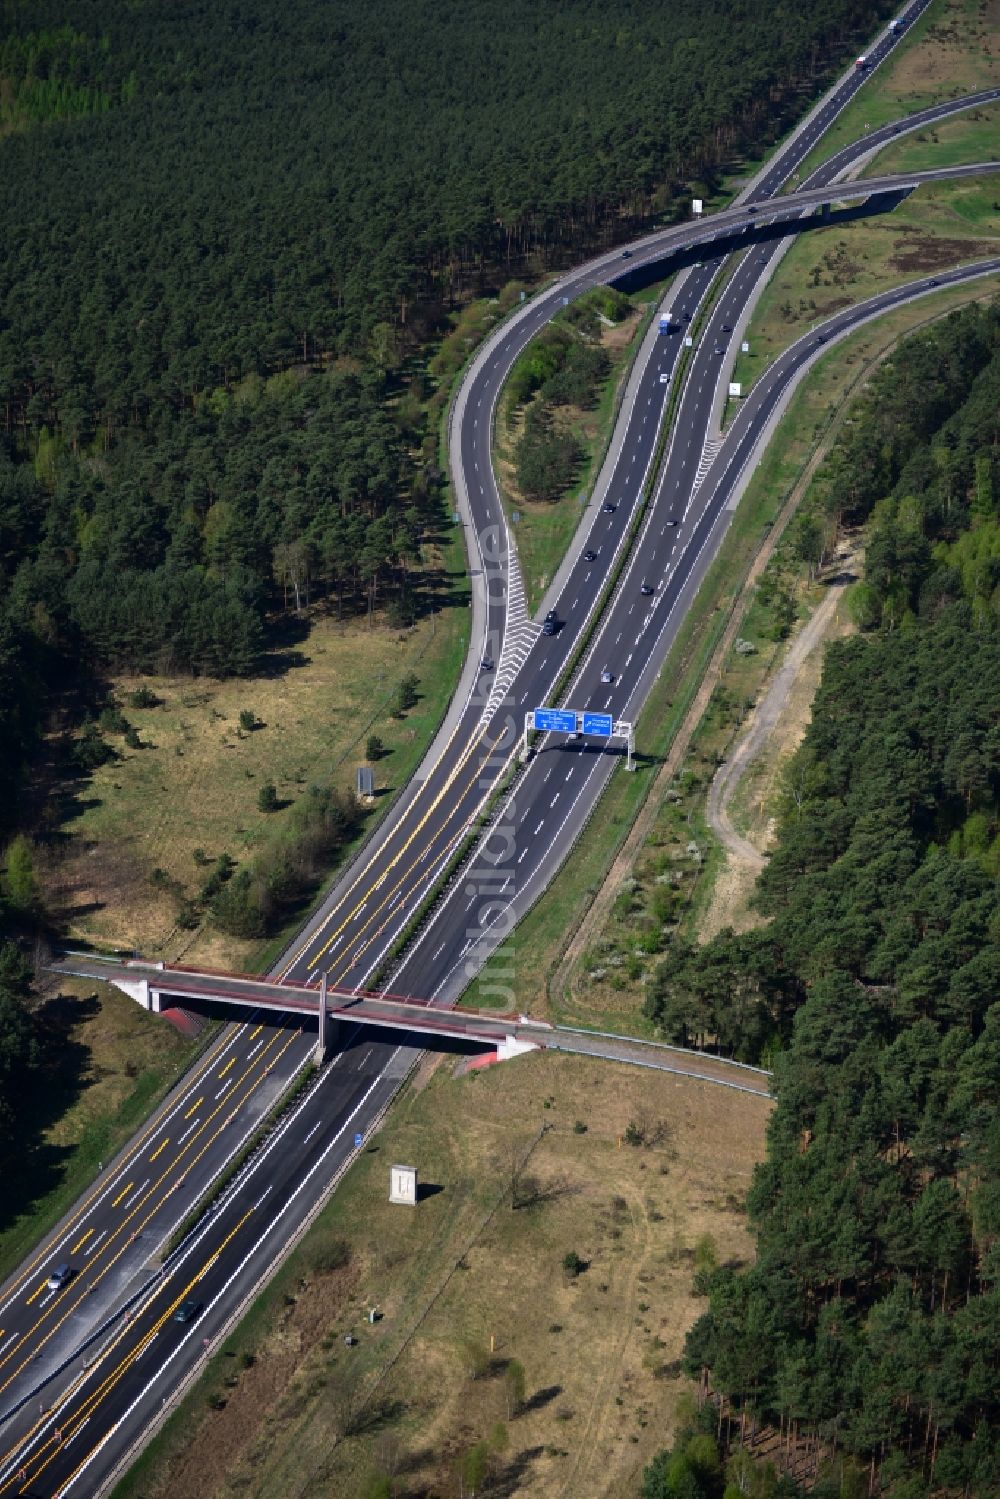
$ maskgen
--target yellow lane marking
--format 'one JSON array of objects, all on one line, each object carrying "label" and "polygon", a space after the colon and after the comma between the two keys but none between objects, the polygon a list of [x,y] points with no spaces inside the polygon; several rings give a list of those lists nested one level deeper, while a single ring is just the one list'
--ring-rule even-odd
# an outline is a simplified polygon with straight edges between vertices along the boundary
[{"label": "yellow lane marking", "polygon": [[[155,1201],[147,1216],[135,1223],[134,1233],[124,1236],[145,1203],[149,1202],[201,1137],[205,1136],[213,1120],[226,1110],[226,1116],[216,1130],[205,1138],[200,1149],[188,1161],[185,1169],[190,1170],[206,1155],[233,1117],[298,1037],[299,1031],[282,1032],[276,1031],[268,1041],[263,1052],[246,1068],[238,1083],[244,1083],[251,1078],[245,1097],[236,1105],[236,1095],[232,1093],[210,1113],[161,1176],[126,1213],[118,1227],[102,1244],[95,1258],[95,1262],[119,1241],[121,1246],[95,1279],[95,1285],[113,1269],[135,1236],[151,1221],[160,1204]],[[0,1383],[0,1393],[6,1390],[31,1359],[61,1327],[73,1310],[71,1305],[40,1340],[35,1350],[14,1367]],[[0,1358],[0,1370],[21,1354],[21,1347],[16,1347]],[[283,1038],[283,1043],[272,1062],[264,1065],[268,1054]],[[63,1298],[57,1295],[47,1306],[43,1317],[57,1307]],[[40,1321],[32,1331],[38,1332]],[[6,1459],[0,1458],[0,1469]],[[0,1495],[5,1491],[0,1483]]]},{"label": "yellow lane marking", "polygon": [[[462,772],[484,736],[486,730],[481,730],[463,752],[429,807],[389,864],[389,870],[394,869],[407,854],[410,848]],[[310,961],[309,966],[311,970],[317,967],[325,954],[385,878],[385,872],[371,882],[353,908],[330,934],[327,940]],[[400,888],[414,868],[427,866],[426,850],[422,848],[415,859],[410,862],[376,909],[375,916],[391,899],[398,904]],[[465,784],[462,795],[481,772],[482,767],[477,764],[473,776]],[[463,819],[463,827],[469,820]],[[370,925],[371,917],[364,925]]]},{"label": "yellow lane marking", "polygon": [[250,1040],[254,1040],[261,1032],[264,1028],[264,1024],[259,1024],[256,1028],[251,1035]]},{"label": "yellow lane marking", "polygon": [[70,1250],[70,1254],[76,1254],[93,1234],[95,1230],[91,1227],[80,1237]]},{"label": "yellow lane marking", "polygon": [[237,1059],[234,1055],[217,1075],[217,1079],[223,1079],[235,1064]]},{"label": "yellow lane marking", "polygon": [[131,1192],[134,1186],[134,1182],[130,1181],[112,1202],[112,1207],[117,1207],[120,1202]]},{"label": "yellow lane marking", "polygon": [[196,1101],[183,1116],[185,1120],[189,1119],[197,1110],[201,1106],[204,1101],[204,1096],[200,1096]]},{"label": "yellow lane marking", "polygon": [[149,1157],[149,1161],[155,1161],[158,1157],[166,1148],[170,1141],[170,1137],[165,1137],[161,1144],[157,1148]]},{"label": "yellow lane marking", "polygon": [[[359,871],[337,905],[330,911],[316,930],[307,934],[301,945],[291,956],[280,976],[286,977],[306,952],[314,940],[325,931],[343,905],[351,899],[353,893],[370,872],[372,864],[371,860]],[[423,793],[429,788],[439,765],[443,762],[461,726],[460,720],[454,727],[433,766],[404,812],[393,832],[398,832],[404,827],[410,815],[415,813],[423,798]],[[474,743],[485,733],[487,725],[481,725],[477,731]],[[366,892],[359,904],[364,902],[370,892]],[[311,963],[309,967],[316,967],[315,963]],[[472,749],[470,744],[465,753]]]},{"label": "yellow lane marking", "polygon": [[31,1305],[44,1291],[47,1285],[47,1281],[43,1280],[39,1286],[28,1298],[26,1304]]},{"label": "yellow lane marking", "polygon": [[[159,1111],[154,1119],[149,1120],[122,1157],[121,1164],[125,1165],[143,1146],[162,1121]],[[198,1068],[199,1076],[204,1075],[230,1041],[225,1031],[202,1060]],[[41,1249],[23,1269],[9,1288],[12,1293],[27,1280],[48,1251]],[[67,1228],[72,1228],[101,1194],[102,1189],[99,1185],[84,1199],[67,1223]]]},{"label": "yellow lane marking", "polygon": [[[413,870],[418,869],[422,872],[428,864],[427,850],[423,848],[391,888],[352,939],[347,949],[340,954],[337,961],[343,965],[335,974],[332,967],[328,971],[328,976],[334,983],[353,966],[377,938],[388,924],[388,920],[375,930],[360,947],[356,946],[365,932],[386,908],[390,907],[390,919],[403,896],[398,892]],[[453,833],[444,846],[434,856],[435,860],[443,858],[462,838],[470,823],[477,818],[493,792],[492,787],[486,791],[469,819],[464,820],[459,828]],[[464,795],[472,785],[477,776],[481,775],[483,767],[482,763],[477,763],[471,776],[460,793],[460,797]],[[316,963],[338,934],[334,934],[315,960]],[[417,828],[407,843],[411,842],[421,828]],[[509,762],[516,751],[512,749],[507,757]],[[434,809],[433,804],[427,814],[428,818]],[[402,857],[406,844],[397,857]],[[503,764],[499,773],[503,775]]]},{"label": "yellow lane marking", "polygon": [[[157,1320],[93,1391],[86,1396],[75,1414],[58,1415],[59,1424],[45,1442],[24,1467],[31,1467],[28,1477],[29,1488],[81,1428],[111,1391],[121,1380],[166,1324],[181,1303],[218,1259],[252,1214],[252,1208],[240,1220],[204,1264],[166,1308]],[[92,1455],[92,1450],[83,1459],[63,1486],[62,1492],[70,1485]],[[16,1474],[12,1474],[5,1483],[0,1484],[0,1494],[8,1488],[12,1479],[17,1482]],[[116,1342],[123,1340],[129,1330],[127,1324]],[[64,1400],[63,1410],[74,1392],[70,1390]],[[47,1448],[49,1454],[42,1460]]]}]

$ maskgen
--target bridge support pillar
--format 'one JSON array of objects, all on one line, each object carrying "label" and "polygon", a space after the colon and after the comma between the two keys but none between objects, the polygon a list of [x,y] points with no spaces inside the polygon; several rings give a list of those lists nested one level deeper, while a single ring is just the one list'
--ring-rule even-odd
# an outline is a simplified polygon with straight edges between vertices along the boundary
[{"label": "bridge support pillar", "polygon": [[318,1033],[314,1059],[317,1066],[322,1066],[326,1059],[328,1049],[336,1044],[339,1022],[338,1018],[329,1014],[327,1002],[327,977],[325,971],[321,977],[318,1010]]}]

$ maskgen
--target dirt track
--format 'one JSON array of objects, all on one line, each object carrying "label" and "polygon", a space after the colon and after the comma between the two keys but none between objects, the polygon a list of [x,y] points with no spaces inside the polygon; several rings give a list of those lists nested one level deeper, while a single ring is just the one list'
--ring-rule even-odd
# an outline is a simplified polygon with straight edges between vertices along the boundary
[{"label": "dirt track", "polygon": [[790,648],[784,661],[751,716],[748,727],[738,742],[732,756],[722,764],[713,779],[707,799],[706,818],[731,857],[758,873],[767,861],[760,851],[736,830],[729,815],[729,805],[739,783],[774,731],[798,674],[807,658],[826,635],[845,588],[854,579],[850,573],[840,575],[830,584],[828,593]]}]

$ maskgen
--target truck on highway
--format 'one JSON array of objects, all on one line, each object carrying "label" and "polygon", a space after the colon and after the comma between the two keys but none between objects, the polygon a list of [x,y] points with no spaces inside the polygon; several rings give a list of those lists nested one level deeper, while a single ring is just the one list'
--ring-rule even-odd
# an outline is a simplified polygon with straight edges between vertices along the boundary
[{"label": "truck on highway", "polygon": [[672,316],[672,312],[668,310],[659,317],[659,332],[661,335],[668,334],[671,328]]},{"label": "truck on highway", "polygon": [[902,18],[898,17],[890,22],[889,30],[892,35],[898,35],[901,31],[903,27],[903,22]]},{"label": "truck on highway", "polygon": [[856,60],[855,66],[857,70],[865,70],[868,65],[868,60],[866,55],[862,53]]}]

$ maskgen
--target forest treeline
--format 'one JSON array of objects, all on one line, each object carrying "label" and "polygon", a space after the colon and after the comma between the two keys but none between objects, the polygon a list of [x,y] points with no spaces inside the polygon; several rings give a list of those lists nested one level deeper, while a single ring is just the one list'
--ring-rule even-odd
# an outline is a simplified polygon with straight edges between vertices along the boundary
[{"label": "forest treeline", "polygon": [[429,602],[420,549],[435,536],[443,508],[424,354],[459,298],[574,256],[672,212],[698,181],[775,137],[888,6],[825,0],[810,8],[705,0],[496,5],[477,0],[456,10],[425,0],[331,0],[198,0],[181,15],[168,0],[2,0],[0,10],[0,584],[0,802],[7,816],[50,689],[119,666],[228,674],[254,671],[274,613],[327,593],[349,612],[391,606],[402,623]]},{"label": "forest treeline", "polygon": [[[709,1304],[686,1341],[686,1369],[728,1399],[730,1412],[773,1424],[797,1451],[818,1443],[830,1471],[816,1493],[995,1496],[1000,1484],[1000,487],[1000,303],[956,313],[901,348],[853,413],[812,495],[811,522],[869,520],[865,575],[852,600],[864,633],[829,646],[811,723],[785,777],[778,841],[756,892],[767,926],[668,956],[647,1005],[669,1037],[717,1045],[747,1060],[771,1059],[777,1103],[748,1199],[758,1258],[746,1273],[722,1267],[699,1282]],[[647,1474],[646,1497],[775,1493],[775,1476],[760,1468],[743,1483],[706,1458],[702,1432],[698,1472],[679,1447]]]}]

